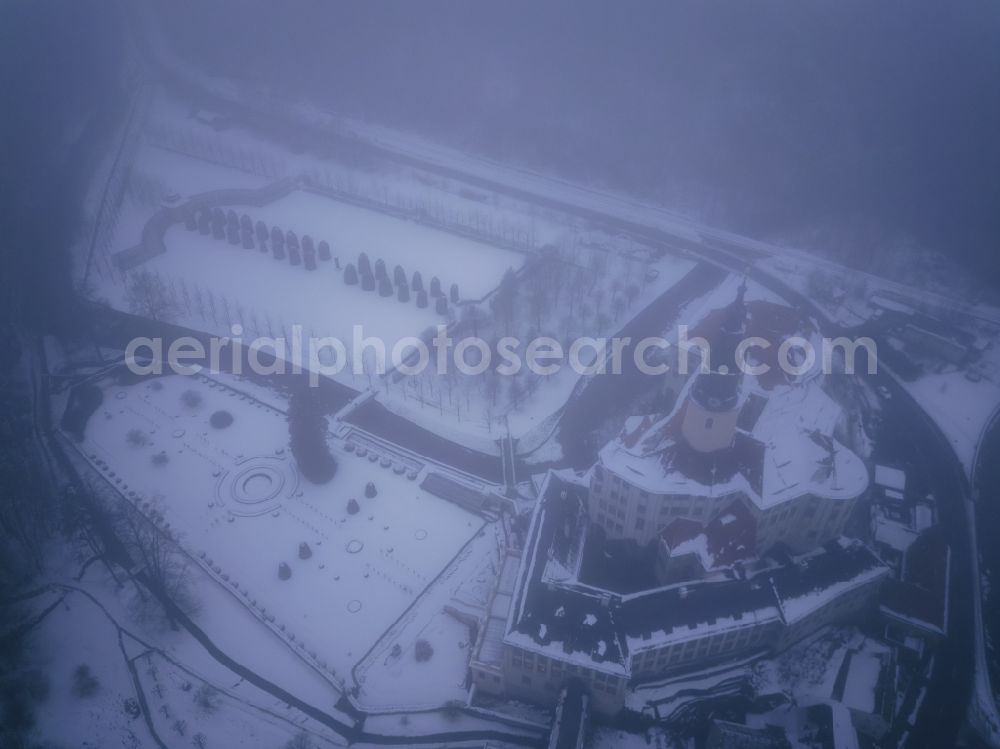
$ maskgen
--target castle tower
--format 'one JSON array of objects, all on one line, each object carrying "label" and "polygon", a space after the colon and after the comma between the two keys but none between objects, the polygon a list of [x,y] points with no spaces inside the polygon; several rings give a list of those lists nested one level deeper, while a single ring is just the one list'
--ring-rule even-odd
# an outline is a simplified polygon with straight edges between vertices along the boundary
[{"label": "castle tower", "polygon": [[746,285],[745,279],[739,288],[736,299],[726,308],[721,326],[709,353],[708,369],[697,374],[689,393],[681,428],[683,438],[694,449],[700,452],[712,452],[728,448],[732,443],[735,434],[739,409],[742,370],[737,364],[737,349],[746,332],[746,306],[744,300]]}]

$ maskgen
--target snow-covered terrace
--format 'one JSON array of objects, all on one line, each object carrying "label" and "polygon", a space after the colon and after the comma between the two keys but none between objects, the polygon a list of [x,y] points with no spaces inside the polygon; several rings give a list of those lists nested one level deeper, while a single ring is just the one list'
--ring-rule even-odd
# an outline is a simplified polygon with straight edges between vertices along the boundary
[{"label": "snow-covered terrace", "polygon": [[[190,557],[332,683],[342,685],[350,669],[400,615],[417,600],[484,525],[483,518],[419,489],[420,472],[374,453],[347,452],[338,443],[331,446],[340,466],[330,483],[317,486],[300,477],[290,453],[284,413],[244,392],[236,378],[217,375],[192,377],[168,376],[121,385],[110,377],[101,382],[105,402],[90,419],[79,451],[123,496],[170,534]],[[227,410],[233,417],[232,425],[221,429],[210,425],[210,415]],[[365,488],[372,480],[378,495],[367,498]],[[289,579],[279,577],[280,563],[288,564]],[[360,505],[353,515],[347,508],[350,498]]]}]

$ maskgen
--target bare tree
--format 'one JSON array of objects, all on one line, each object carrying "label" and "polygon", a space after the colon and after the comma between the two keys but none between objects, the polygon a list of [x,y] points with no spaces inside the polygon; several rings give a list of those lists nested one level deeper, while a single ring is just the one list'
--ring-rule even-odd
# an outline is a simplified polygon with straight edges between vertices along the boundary
[{"label": "bare tree", "polygon": [[158,321],[170,320],[177,314],[178,308],[166,285],[161,277],[148,271],[139,271],[132,274],[126,289],[126,301],[131,311],[139,315]]},{"label": "bare tree", "polygon": [[[166,597],[183,610],[189,613],[197,607],[192,594],[187,560],[171,536],[162,515],[155,503],[144,514],[130,504],[122,501],[113,519],[116,534],[136,563],[138,573],[143,576],[143,580],[158,598]],[[139,600],[143,613],[149,614],[151,601],[140,589]],[[177,625],[168,606],[163,611],[171,628],[176,629]]]}]

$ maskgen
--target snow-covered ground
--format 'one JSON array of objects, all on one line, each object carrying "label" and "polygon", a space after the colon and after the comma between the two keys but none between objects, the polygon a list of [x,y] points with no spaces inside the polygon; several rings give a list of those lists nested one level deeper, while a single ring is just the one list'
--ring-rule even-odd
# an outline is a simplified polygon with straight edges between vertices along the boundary
[{"label": "snow-covered ground", "polygon": [[975,467],[976,454],[985,431],[1000,407],[1000,382],[995,381],[997,369],[992,367],[985,370],[981,380],[974,382],[969,380],[962,371],[925,374],[913,382],[902,382],[903,386],[912,394],[919,404],[934,421],[951,443],[966,472],[967,476],[971,477]]},{"label": "snow-covered ground", "polygon": [[[366,710],[391,711],[436,708],[458,701],[466,701],[468,692],[465,681],[472,643],[472,632],[467,621],[462,621],[457,617],[470,610],[475,615],[486,606],[489,593],[498,573],[501,538],[497,537],[495,523],[472,540],[419,600],[418,604],[410,609],[389,629],[355,669],[354,676],[359,687],[355,701]],[[416,660],[416,644],[419,640],[429,644],[433,654],[427,661]],[[422,688],[417,694],[413,691],[413,678],[421,680]]]},{"label": "snow-covered ground", "polygon": [[[446,292],[454,282],[462,298],[480,299],[494,289],[507,268],[519,269],[526,255],[370,209],[350,205],[313,192],[297,190],[263,207],[233,206],[256,221],[328,242],[341,267],[322,261],[314,272],[255,250],[246,250],[174,224],[168,228],[164,240],[167,252],[142,264],[141,269],[159,275],[171,290],[179,307],[175,319],[197,329],[226,333],[232,323],[240,322],[249,335],[286,336],[291,324],[317,336],[333,336],[350,343],[354,325],[364,325],[364,335],[380,338],[389,350],[396,341],[447,321],[431,307],[420,309],[413,298],[408,304],[345,284],[342,269],[365,251],[373,263],[383,259],[391,275],[396,265],[403,267],[409,277],[419,270],[426,283],[437,276]],[[120,309],[128,310],[125,281],[112,267],[114,253],[138,244],[145,224],[159,205],[156,196],[169,193],[186,196],[217,189],[259,187],[271,180],[148,145],[139,151],[133,181],[137,186],[128,194],[111,254],[99,256],[93,280],[98,283],[95,293]],[[212,305],[195,303],[212,295]]]},{"label": "snow-covered ground", "polygon": [[[145,513],[160,512],[162,525],[199,564],[281,638],[273,645],[289,647],[332,683],[340,686],[350,679],[350,669],[484,526],[483,519],[419,489],[417,480],[333,446],[340,467],[334,480],[318,487],[300,477],[289,452],[284,415],[230,387],[235,379],[171,376],[127,386],[106,384],[104,405],[91,417],[80,452]],[[234,424],[221,430],[209,425],[209,416],[223,409],[233,414]],[[371,480],[377,488],[377,497],[366,497],[365,486]],[[290,579],[279,579],[280,563],[288,564]],[[359,503],[359,512],[350,515],[347,508],[351,498]],[[300,544],[308,544],[307,558],[300,558]]]},{"label": "snow-covered ground", "polygon": [[[583,376],[573,366],[567,354],[575,337],[611,338],[638,312],[678,283],[694,266],[693,261],[670,254],[654,259],[647,253],[632,257],[614,254],[614,239],[605,236],[606,249],[591,250],[592,267],[583,268],[567,259],[559,261],[552,275],[560,275],[561,281],[545,285],[541,292],[551,297],[536,308],[530,278],[517,292],[513,317],[509,325],[486,314],[473,331],[466,327],[465,334],[474,333],[487,342],[509,335],[519,339],[520,345],[514,349],[523,362],[528,341],[545,335],[559,342],[564,353],[558,372],[540,377],[523,365],[518,375],[497,378],[494,374],[468,375],[452,372],[445,377],[429,371],[378,391],[378,398],[390,409],[427,428],[487,452],[495,451],[494,441],[506,434],[507,427],[515,440],[540,431],[535,437],[544,442],[551,419],[566,403]],[[594,350],[588,347],[581,349],[580,364],[586,367],[593,362]],[[467,360],[474,365],[479,355],[471,352]]]},{"label": "snow-covered ground", "polygon": [[[781,693],[788,694],[801,704],[831,700],[837,675],[846,653],[850,651],[867,656],[879,657],[888,655],[889,646],[860,634],[858,630],[847,626],[825,629],[774,658],[761,661],[752,667],[752,677],[755,690],[758,695]],[[859,701],[864,701],[869,691],[874,692],[878,673],[867,669],[859,676],[868,676],[867,680],[859,678],[851,684],[856,694],[851,696]]]}]

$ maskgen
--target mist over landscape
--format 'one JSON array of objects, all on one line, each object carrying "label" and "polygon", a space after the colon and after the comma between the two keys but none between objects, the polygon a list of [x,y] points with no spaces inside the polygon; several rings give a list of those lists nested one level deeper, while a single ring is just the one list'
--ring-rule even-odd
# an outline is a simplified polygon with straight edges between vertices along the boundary
[{"label": "mist over landscape", "polygon": [[1000,4],[983,0],[754,0],[750,2],[268,2],[264,0],[11,1],[0,12],[0,98],[3,105],[0,305],[0,745],[7,747],[318,747],[360,745],[632,748],[1000,746],[1000,546],[1000,39]]}]

